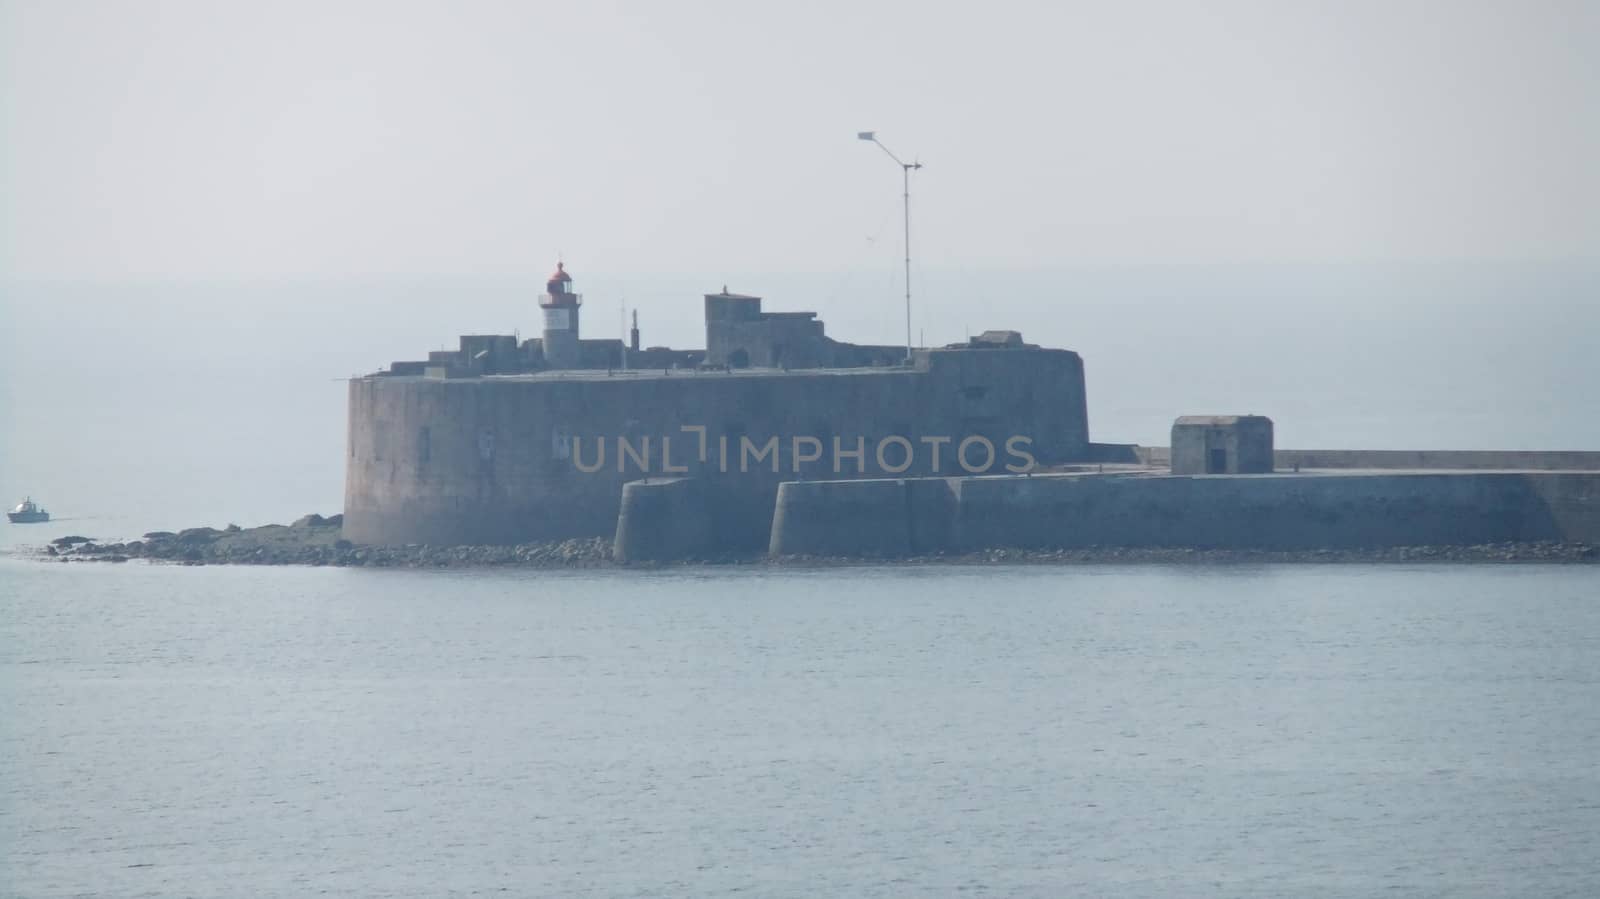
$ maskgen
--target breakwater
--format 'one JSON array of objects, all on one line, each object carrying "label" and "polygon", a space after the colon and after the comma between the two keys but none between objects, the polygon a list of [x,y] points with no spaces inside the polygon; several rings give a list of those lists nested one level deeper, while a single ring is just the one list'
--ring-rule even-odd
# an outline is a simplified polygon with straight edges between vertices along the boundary
[{"label": "breakwater", "polygon": [[784,483],[780,489],[768,549],[773,556],[854,554],[888,556],[975,551],[989,546],[1060,549],[1104,547],[1287,551],[1359,549],[1427,545],[1456,546],[1508,542],[1600,542],[1600,473],[1496,473],[1312,474],[1233,476],[1068,475],[1000,478],[953,478]]},{"label": "breakwater", "polygon": [[[338,517],[307,516],[293,525],[155,532],[123,542],[61,537],[43,553],[61,560],[144,560],[193,564],[289,564],[392,567],[524,566],[571,567],[673,563],[823,563],[870,559],[973,562],[1357,561],[1600,561],[1600,472],[1442,472],[1178,476],[1128,472],[998,477],[792,481],[781,485],[768,527],[753,527],[754,513],[695,478],[657,479],[626,484],[613,538],[594,537],[527,543],[366,545],[349,541]],[[728,538],[739,527],[752,532]]]}]

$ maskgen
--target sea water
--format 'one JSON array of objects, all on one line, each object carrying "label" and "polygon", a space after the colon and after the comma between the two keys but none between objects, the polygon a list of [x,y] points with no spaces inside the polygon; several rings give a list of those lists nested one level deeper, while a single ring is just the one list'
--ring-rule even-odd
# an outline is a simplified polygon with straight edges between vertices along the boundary
[{"label": "sea water", "polygon": [[1600,569],[1545,565],[888,566],[819,569],[689,568],[654,572],[406,571],[44,563],[9,555],[0,565],[0,896],[451,896],[908,896],[1586,896],[1600,888]]}]

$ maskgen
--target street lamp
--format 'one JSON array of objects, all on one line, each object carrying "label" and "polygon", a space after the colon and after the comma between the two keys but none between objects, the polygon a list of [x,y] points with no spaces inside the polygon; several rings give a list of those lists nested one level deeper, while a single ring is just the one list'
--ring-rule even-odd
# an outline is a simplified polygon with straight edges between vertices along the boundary
[{"label": "street lamp", "polygon": [[912,363],[911,314],[911,252],[909,206],[909,178],[912,171],[922,167],[921,162],[905,163],[877,139],[874,131],[858,132],[858,139],[876,144],[902,169],[904,189],[905,279],[906,347],[906,364]]}]

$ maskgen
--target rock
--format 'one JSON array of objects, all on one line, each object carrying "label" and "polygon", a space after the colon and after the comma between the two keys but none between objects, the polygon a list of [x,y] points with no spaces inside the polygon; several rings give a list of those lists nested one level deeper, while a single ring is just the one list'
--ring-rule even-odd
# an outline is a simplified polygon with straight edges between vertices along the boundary
[{"label": "rock", "polygon": [[311,513],[300,518],[291,523],[290,527],[294,528],[317,527],[322,527],[328,525],[328,519],[316,513]]},{"label": "rock", "polygon": [[59,547],[69,546],[77,544],[82,544],[91,543],[92,539],[87,537],[76,535],[69,535],[57,538],[51,541],[51,545]]},{"label": "rock", "polygon": [[238,525],[230,522],[224,529],[224,533],[238,533],[243,529]]},{"label": "rock", "polygon": [[332,527],[342,527],[343,521],[343,515],[341,512],[325,518],[325,525]]},{"label": "rock", "polygon": [[148,540],[165,540],[174,538],[177,536],[174,532],[168,531],[154,531],[143,534],[143,539]]},{"label": "rock", "polygon": [[215,541],[221,533],[215,529],[207,527],[185,529],[176,535],[177,542],[189,545],[204,545]]}]

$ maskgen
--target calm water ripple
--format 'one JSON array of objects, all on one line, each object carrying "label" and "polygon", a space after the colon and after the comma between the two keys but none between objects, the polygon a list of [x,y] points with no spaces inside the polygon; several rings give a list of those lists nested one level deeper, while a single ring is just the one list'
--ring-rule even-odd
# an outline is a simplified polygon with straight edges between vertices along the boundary
[{"label": "calm water ripple", "polygon": [[0,804],[1,894],[20,896],[236,895],[883,896],[1560,896],[1600,892],[1600,568],[1551,566],[976,567],[673,571],[664,573],[430,572],[55,565],[0,558]]}]

